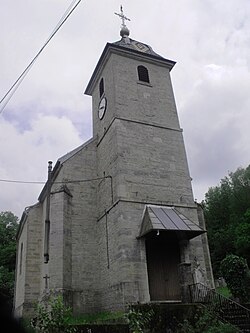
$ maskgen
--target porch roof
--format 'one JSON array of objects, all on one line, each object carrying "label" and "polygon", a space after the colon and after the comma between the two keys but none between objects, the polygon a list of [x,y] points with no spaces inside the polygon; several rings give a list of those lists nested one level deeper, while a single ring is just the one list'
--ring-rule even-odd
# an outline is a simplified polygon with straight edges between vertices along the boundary
[{"label": "porch roof", "polygon": [[181,213],[174,207],[164,206],[146,205],[143,214],[140,232],[138,238],[142,237],[154,230],[165,231],[174,231],[180,233],[181,238],[191,239],[206,232],[207,231],[203,229],[195,223],[193,222]]}]

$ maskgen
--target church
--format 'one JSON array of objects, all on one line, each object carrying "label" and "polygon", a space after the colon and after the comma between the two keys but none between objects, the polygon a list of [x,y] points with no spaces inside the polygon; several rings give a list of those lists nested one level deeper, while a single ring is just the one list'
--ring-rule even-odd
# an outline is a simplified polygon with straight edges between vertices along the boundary
[{"label": "church", "polygon": [[189,285],[200,282],[213,289],[214,283],[204,218],[201,206],[194,201],[182,131],[180,127],[170,75],[175,62],[155,53],[151,46],[131,38],[125,22],[126,18],[121,10],[122,23],[119,41],[106,44],[85,91],[92,99],[93,138],[58,159],[53,168],[50,161],[48,168],[48,180],[40,194],[37,203],[25,209],[21,219],[17,236],[17,254],[14,305],[16,317],[31,317],[37,304],[45,295],[61,293],[66,303],[72,307],[75,314],[123,310],[128,304],[156,302],[189,302]]}]

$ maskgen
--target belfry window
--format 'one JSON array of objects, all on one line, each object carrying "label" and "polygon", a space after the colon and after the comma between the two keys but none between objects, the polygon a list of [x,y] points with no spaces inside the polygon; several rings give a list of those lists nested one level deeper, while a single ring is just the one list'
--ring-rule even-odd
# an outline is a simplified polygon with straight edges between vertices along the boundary
[{"label": "belfry window", "polygon": [[150,82],[149,79],[148,69],[145,67],[141,65],[137,67],[139,81],[140,81],[148,83]]},{"label": "belfry window", "polygon": [[102,78],[99,84],[99,89],[100,97],[103,95],[104,91],[104,79]]}]

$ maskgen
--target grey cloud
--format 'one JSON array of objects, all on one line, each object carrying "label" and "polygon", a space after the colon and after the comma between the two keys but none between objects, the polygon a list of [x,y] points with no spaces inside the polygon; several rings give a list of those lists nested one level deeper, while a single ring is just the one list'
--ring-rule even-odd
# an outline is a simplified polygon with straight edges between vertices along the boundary
[{"label": "grey cloud", "polygon": [[[200,198],[210,186],[214,185],[229,171],[238,166],[248,163],[250,154],[249,114],[250,104],[249,96],[250,76],[250,31],[249,26],[250,4],[249,0],[236,1],[228,0],[226,7],[223,0],[198,1],[194,0],[186,1],[178,0],[170,3],[164,0],[146,0],[142,2],[129,0],[124,5],[125,14],[132,19],[128,24],[132,38],[139,40],[151,45],[155,51],[163,56],[178,61],[171,74],[173,79],[177,105],[184,134],[195,195]],[[107,2],[101,1],[83,1],[76,11],[65,24],[39,58],[11,100],[0,119],[0,150],[1,157],[0,177],[26,179],[25,170],[28,170],[30,180],[45,178],[47,158],[54,160],[90,137],[92,130],[91,117],[91,98],[82,94],[106,43],[119,40],[120,21],[113,13],[119,10],[120,2],[112,0]],[[0,95],[3,95],[42,45],[52,31],[69,4],[68,0],[15,0],[3,2],[0,14],[1,28],[0,43],[3,47],[0,57]],[[10,188],[6,184],[4,194],[0,193],[0,210],[12,209],[16,212],[26,205],[34,203],[37,194],[32,189],[25,191],[17,186]],[[69,125],[68,143],[58,133],[57,137],[50,137],[53,128],[48,125],[51,121],[62,129]],[[43,145],[38,145],[40,129],[44,132]],[[18,153],[25,152],[27,161]],[[38,154],[45,156],[37,163]],[[52,150],[50,138],[56,143]],[[17,163],[12,163],[14,155]],[[6,146],[6,137],[9,141]]]}]

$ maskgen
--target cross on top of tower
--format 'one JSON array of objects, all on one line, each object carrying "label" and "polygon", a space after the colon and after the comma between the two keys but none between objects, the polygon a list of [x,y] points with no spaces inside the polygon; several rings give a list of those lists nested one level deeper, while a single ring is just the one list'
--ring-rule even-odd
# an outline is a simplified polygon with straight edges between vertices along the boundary
[{"label": "cross on top of tower", "polygon": [[121,4],[120,9],[121,12],[119,13],[115,13],[115,15],[119,16],[121,18],[122,22],[120,34],[123,38],[124,37],[129,36],[129,30],[126,25],[125,23],[125,19],[126,20],[130,21],[130,19],[125,16],[123,12],[123,8]]},{"label": "cross on top of tower", "polygon": [[121,18],[122,22],[122,27],[126,27],[125,23],[125,19],[126,20],[130,21],[130,19],[125,16],[123,12],[123,9],[122,4],[120,7],[121,13],[114,13],[117,15]]}]

